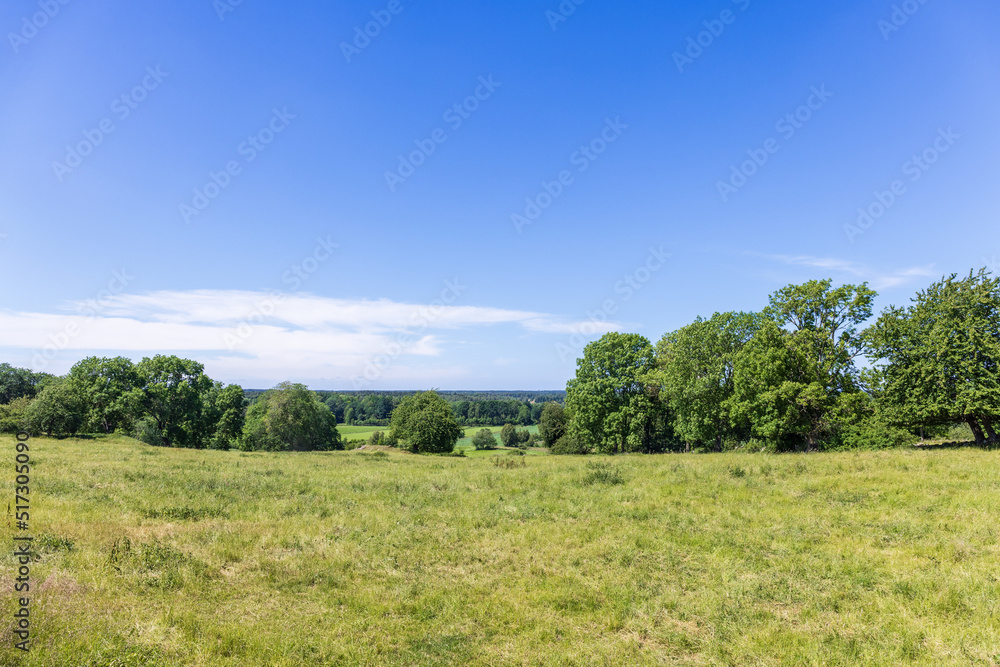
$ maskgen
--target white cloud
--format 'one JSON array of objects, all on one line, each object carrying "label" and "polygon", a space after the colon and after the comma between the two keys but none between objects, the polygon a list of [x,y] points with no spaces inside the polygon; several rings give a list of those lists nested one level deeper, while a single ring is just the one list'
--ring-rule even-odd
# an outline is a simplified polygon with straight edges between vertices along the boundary
[{"label": "white cloud", "polygon": [[[300,293],[291,295],[250,291],[198,290],[116,295],[100,303],[76,302],[65,305],[66,314],[0,311],[0,340],[5,348],[20,349],[33,360],[32,367],[47,366],[46,357],[53,358],[49,372],[64,372],[63,366],[88,354],[140,356],[162,353],[183,354],[204,362],[209,373],[222,378],[241,377],[273,382],[291,378],[345,378],[357,376],[374,357],[392,349],[393,364],[382,377],[397,383],[426,377],[426,364],[434,363],[434,377],[455,377],[464,370],[446,362],[450,331],[486,329],[500,325],[520,326],[527,335],[573,333],[588,323],[545,313],[472,306],[403,303],[387,300],[338,299]],[[603,325],[608,331],[620,328],[613,322]]]},{"label": "white cloud", "polygon": [[890,271],[880,271],[846,260],[826,257],[778,255],[762,255],[763,257],[791,265],[819,268],[837,273],[846,274],[870,283],[874,289],[889,289],[913,282],[918,279],[940,277],[932,264],[911,267]]}]

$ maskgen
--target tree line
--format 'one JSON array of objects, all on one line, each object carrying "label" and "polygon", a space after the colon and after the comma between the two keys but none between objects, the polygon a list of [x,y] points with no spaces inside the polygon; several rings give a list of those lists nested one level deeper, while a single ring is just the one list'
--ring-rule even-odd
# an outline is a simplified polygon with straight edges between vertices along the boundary
[{"label": "tree line", "polygon": [[936,434],[959,422],[967,425],[977,444],[999,443],[995,427],[1000,414],[1000,282],[984,269],[962,278],[952,274],[917,294],[908,308],[889,307],[868,327],[877,293],[865,284],[833,287],[831,280],[815,280],[777,290],[763,311],[717,313],[662,336],[656,346],[639,334],[610,333],[587,346],[567,387],[564,433],[552,445],[556,453],[649,452],[753,448],[780,451],[891,447],[914,442],[917,432]]},{"label": "tree line", "polygon": [[[314,392],[302,385],[285,382],[268,391],[244,390],[238,385],[224,385],[209,378],[199,362],[174,356],[159,355],[134,363],[126,357],[105,358],[89,357],[75,364],[65,378],[0,364],[0,432],[26,431],[61,436],[83,433],[126,434],[152,445],[195,448],[271,450],[336,449],[344,447],[336,423],[390,425],[392,416],[421,395],[415,392]],[[504,392],[448,393],[451,403],[434,392],[436,406],[445,406],[456,431],[467,425],[530,425],[539,419],[544,405],[514,398],[488,398],[492,396],[504,396]],[[527,431],[520,431],[516,443],[528,443]],[[543,392],[539,395],[562,398],[561,392]],[[517,392],[528,398],[530,392]],[[395,444],[394,437],[384,441]]]}]

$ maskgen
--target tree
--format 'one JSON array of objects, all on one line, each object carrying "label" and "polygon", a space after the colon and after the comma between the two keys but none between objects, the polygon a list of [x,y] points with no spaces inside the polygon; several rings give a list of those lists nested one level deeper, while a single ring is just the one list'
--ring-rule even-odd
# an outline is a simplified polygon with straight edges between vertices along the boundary
[{"label": "tree", "polygon": [[607,453],[630,451],[650,451],[655,447],[656,435],[655,423],[660,406],[656,405],[656,392],[651,374],[655,367],[653,348],[650,342],[641,335],[612,332],[585,346],[583,359],[578,359],[576,377],[568,382],[566,405],[571,417],[570,428],[585,447],[593,447]]},{"label": "tree", "polygon": [[79,392],[69,383],[64,381],[46,385],[26,409],[25,416],[26,423],[31,431],[48,435],[74,435],[84,426],[87,407]]},{"label": "tree", "polygon": [[316,394],[303,385],[284,382],[267,392],[248,409],[242,437],[236,446],[246,450],[287,451],[322,451],[343,449],[343,443],[336,427],[336,418]]},{"label": "tree", "polygon": [[526,403],[521,405],[518,409],[516,421],[518,425],[527,426],[532,423],[531,416],[531,407],[529,403]]},{"label": "tree", "polygon": [[408,444],[412,452],[451,452],[463,432],[458,424],[448,403],[434,391],[429,391],[408,395],[394,410],[391,417],[390,428],[391,437]]},{"label": "tree", "polygon": [[27,428],[27,411],[32,401],[26,395],[13,400],[6,404],[0,405],[0,433],[16,433]]},{"label": "tree", "polygon": [[86,419],[85,428],[90,432],[98,431],[108,433],[118,430],[131,430],[133,424],[141,415],[141,409],[135,400],[137,396],[134,391],[140,384],[140,378],[134,364],[128,359],[123,357],[109,358],[88,357],[75,364],[69,372],[68,380],[79,393],[89,408]]},{"label": "tree", "polygon": [[698,319],[693,323],[677,331],[665,335],[657,345],[656,356],[666,401],[673,416],[673,427],[676,435],[689,446],[694,443],[713,444],[716,451],[722,451],[723,438],[734,433],[726,402],[733,394],[733,368],[735,356],[760,328],[760,316],[755,313],[717,313],[708,320]]},{"label": "tree", "polygon": [[543,409],[539,421],[539,433],[543,440],[544,447],[550,447],[566,433],[567,427],[567,417],[563,406],[554,402],[547,402]]},{"label": "tree", "polygon": [[212,410],[206,410],[210,392],[215,388],[213,381],[205,375],[203,365],[197,362],[175,356],[158,355],[151,358],[144,358],[136,367],[141,385],[135,390],[136,402],[155,423],[164,445],[200,449],[206,447],[216,427]]},{"label": "tree", "polygon": [[205,414],[209,424],[215,427],[208,446],[213,449],[227,450],[236,445],[243,432],[247,407],[247,401],[242,387],[234,384],[225,386],[216,382],[206,398]]},{"label": "tree", "polygon": [[493,450],[497,448],[497,443],[496,436],[488,429],[485,428],[480,430],[473,436],[472,441],[473,447],[477,450]]},{"label": "tree", "polygon": [[24,397],[33,398],[36,393],[36,385],[41,376],[33,373],[27,369],[13,367],[3,362],[0,366],[0,404],[7,404],[16,399]]},{"label": "tree", "polygon": [[998,438],[994,425],[1000,414],[1000,278],[991,277],[984,269],[961,280],[954,273],[917,294],[909,308],[892,307],[885,310],[877,322],[866,334],[872,356],[883,363],[879,369],[878,406],[889,422],[897,426],[929,426],[965,420],[980,445],[988,440],[996,444]]},{"label": "tree", "polygon": [[516,447],[518,440],[517,429],[512,423],[506,423],[501,431],[500,440],[503,446],[507,448]]},{"label": "tree", "polygon": [[848,409],[854,403],[848,396],[862,390],[855,359],[866,349],[857,327],[871,316],[875,294],[865,283],[832,289],[830,279],[785,287],[772,295],[766,314],[769,319],[735,357],[733,367],[733,394],[726,404],[734,424],[743,419],[750,424],[753,432],[780,448],[789,448],[803,442],[809,451],[817,449],[823,440],[860,418]]}]

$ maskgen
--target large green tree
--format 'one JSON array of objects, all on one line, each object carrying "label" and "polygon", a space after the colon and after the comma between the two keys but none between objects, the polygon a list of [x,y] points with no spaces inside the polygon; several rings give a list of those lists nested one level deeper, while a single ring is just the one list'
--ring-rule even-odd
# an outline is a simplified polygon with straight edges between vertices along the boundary
[{"label": "large green tree", "polygon": [[206,447],[215,426],[205,408],[209,392],[214,388],[214,383],[204,372],[203,365],[195,361],[174,356],[158,355],[151,358],[144,358],[136,367],[140,380],[140,386],[136,389],[137,401],[144,413],[153,419],[164,445],[199,449]]},{"label": "large green tree", "polygon": [[407,396],[393,411],[390,423],[390,436],[408,445],[414,453],[445,453],[453,451],[456,444],[463,432],[457,421],[449,404],[434,391],[426,391]]},{"label": "large green tree", "polygon": [[246,450],[287,451],[322,451],[343,449],[343,443],[336,427],[336,417],[321,400],[317,394],[301,384],[283,382],[259,398],[247,411],[243,434],[237,447]]},{"label": "large green tree", "polygon": [[919,293],[908,308],[891,307],[885,310],[877,322],[866,334],[874,358],[880,362],[879,407],[888,420],[899,426],[926,426],[966,421],[978,442],[997,441],[995,423],[1000,415],[1000,278],[992,277],[984,269],[960,279],[954,273]]},{"label": "large green tree", "polygon": [[247,401],[241,386],[233,384],[224,386],[220,383],[216,382],[205,398],[206,404],[204,409],[208,423],[213,425],[213,432],[208,446],[214,449],[226,450],[236,445],[243,432],[247,407]]},{"label": "large green tree", "polygon": [[726,403],[733,421],[746,420],[756,435],[781,448],[804,446],[813,451],[840,429],[856,420],[848,408],[857,402],[848,397],[862,389],[855,360],[865,349],[858,327],[871,316],[875,293],[865,283],[832,288],[830,280],[814,281],[799,285],[789,285],[772,295],[765,315],[770,319],[737,354],[733,366],[733,395]]},{"label": "large green tree", "polygon": [[633,451],[653,451],[659,447],[660,434],[657,427],[663,406],[659,404],[655,379],[651,376],[655,366],[653,345],[642,335],[612,332],[585,346],[583,357],[577,361],[576,375],[567,385],[566,408],[570,415],[570,429],[585,445],[606,453]]},{"label": "large green tree", "polygon": [[0,404],[7,404],[16,399],[24,397],[31,398],[36,395],[36,384],[41,376],[27,369],[14,367],[6,363],[0,363]]},{"label": "large green tree", "polygon": [[129,359],[122,357],[108,358],[88,357],[75,364],[69,372],[68,380],[79,393],[89,408],[84,428],[89,432],[100,432],[109,433],[119,430],[130,430],[135,421],[141,417],[142,409],[136,400],[137,396],[135,390],[141,386],[140,376],[134,364]]},{"label": "large green tree", "polygon": [[677,437],[687,444],[689,449],[692,444],[712,445],[717,451],[721,451],[724,438],[735,433],[727,404],[733,393],[733,370],[736,354],[750,341],[761,326],[761,316],[754,313],[720,313],[707,320],[699,318],[692,324],[665,335],[657,345],[656,355],[665,399],[673,416],[673,427]]}]

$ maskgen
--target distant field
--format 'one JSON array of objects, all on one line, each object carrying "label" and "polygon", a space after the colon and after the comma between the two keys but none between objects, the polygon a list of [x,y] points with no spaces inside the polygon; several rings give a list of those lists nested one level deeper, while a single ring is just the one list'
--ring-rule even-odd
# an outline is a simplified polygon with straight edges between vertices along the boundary
[{"label": "distant field", "polygon": [[[596,457],[514,457],[507,453],[468,458],[356,452],[276,454],[156,449],[125,438],[32,441],[31,524],[37,559],[31,566],[33,650],[25,656],[12,648],[14,559],[0,559],[0,664],[56,667],[322,665],[998,665],[1000,649],[1000,453],[969,449],[777,456],[741,454]],[[0,437],[1,487],[13,503],[13,439]],[[493,461],[517,458],[525,467],[498,468]],[[3,537],[6,551],[15,531],[7,519]]]},{"label": "distant field", "polygon": [[367,440],[374,432],[381,431],[388,431],[388,427],[364,426],[350,426],[338,423],[337,428],[343,439],[348,440]]},{"label": "distant field", "polygon": [[[455,449],[464,451],[467,456],[488,456],[497,454],[496,451],[475,451],[472,444],[472,437],[481,429],[486,428],[496,434],[499,446],[499,435],[503,427],[491,427],[480,426],[476,427],[465,427],[466,437],[459,439]],[[526,428],[532,433],[538,433],[538,427],[534,425],[527,427],[518,427],[518,431]],[[532,455],[540,454],[538,450],[530,450],[527,454]]]},{"label": "distant field", "polygon": [[[358,426],[350,426],[339,424],[337,428],[344,440],[367,440],[375,431],[388,431],[388,427]],[[471,439],[474,434],[483,428],[487,428],[499,437],[503,426],[489,427],[480,426],[476,427],[465,427],[466,437],[459,440],[455,449],[466,450],[466,455],[480,456],[488,454],[488,452],[475,452],[472,447]],[[527,428],[532,433],[537,433],[538,426],[518,427],[520,429]],[[533,451],[528,454],[537,454]]]}]

